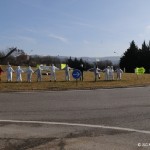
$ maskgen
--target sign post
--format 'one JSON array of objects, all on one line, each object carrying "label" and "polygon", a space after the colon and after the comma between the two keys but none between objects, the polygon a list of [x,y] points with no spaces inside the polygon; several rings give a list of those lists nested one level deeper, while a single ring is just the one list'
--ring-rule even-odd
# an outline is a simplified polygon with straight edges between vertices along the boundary
[{"label": "sign post", "polygon": [[81,76],[81,71],[77,69],[75,69],[72,73],[73,78],[76,79],[76,87],[77,85],[77,78],[78,80]]}]

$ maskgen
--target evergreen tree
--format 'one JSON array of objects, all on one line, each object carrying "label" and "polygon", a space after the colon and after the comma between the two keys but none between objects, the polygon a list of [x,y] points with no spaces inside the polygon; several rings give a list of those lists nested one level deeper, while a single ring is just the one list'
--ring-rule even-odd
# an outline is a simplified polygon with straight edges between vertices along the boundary
[{"label": "evergreen tree", "polygon": [[83,64],[84,70],[89,70],[87,69],[91,68],[92,65],[85,61],[84,62],[82,58],[79,60],[76,58],[75,57],[73,61],[71,57],[65,62],[69,65],[69,66],[75,69],[80,69],[81,65],[82,64]]},{"label": "evergreen tree", "polygon": [[139,62],[140,61],[139,58],[140,60],[139,55],[139,50],[134,41],[133,40],[130,44],[130,46],[124,54],[120,59],[120,66],[121,68],[125,68],[126,70],[126,72],[134,72],[134,69],[140,65]]},{"label": "evergreen tree", "polygon": [[149,45],[146,45],[145,40],[142,45],[142,49],[140,51],[140,64],[142,68],[143,66],[146,70],[146,72],[149,72],[150,66],[150,50]]}]

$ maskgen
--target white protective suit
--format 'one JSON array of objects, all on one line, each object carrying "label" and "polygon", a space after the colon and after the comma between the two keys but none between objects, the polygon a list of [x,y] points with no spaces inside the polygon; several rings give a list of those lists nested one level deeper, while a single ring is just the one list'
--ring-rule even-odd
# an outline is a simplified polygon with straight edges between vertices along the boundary
[{"label": "white protective suit", "polygon": [[40,81],[42,81],[42,71],[43,69],[39,66],[37,70],[35,72],[37,75],[37,82]]},{"label": "white protective suit", "polygon": [[114,71],[113,66],[111,66],[109,72],[109,80],[114,80]]},{"label": "white protective suit", "polygon": [[17,82],[21,81],[22,83],[22,73],[24,72],[19,65],[15,71],[16,73],[16,78]]},{"label": "white protective suit", "polygon": [[26,71],[27,75],[27,82],[31,82],[32,77],[32,73],[34,73],[34,72],[31,67],[30,65]]},{"label": "white protective suit", "polygon": [[100,71],[102,70],[97,67],[99,66],[95,66],[94,68],[89,69],[89,71],[93,71],[94,73],[95,82],[97,79],[100,79]]},{"label": "white protective suit", "polygon": [[66,81],[70,81],[70,71],[72,68],[67,65],[66,66],[64,69],[65,71],[65,79]]},{"label": "white protective suit", "polygon": [[122,69],[118,68],[116,70],[117,76],[117,80],[121,80],[122,78],[122,73],[123,73]]},{"label": "white protective suit", "polygon": [[109,80],[110,67],[108,66],[106,66],[108,67],[103,70],[105,73],[105,80]]},{"label": "white protective suit", "polygon": [[53,78],[55,82],[56,80],[56,70],[58,70],[60,69],[55,66],[54,65],[53,63],[52,66],[50,68],[50,82]]},{"label": "white protective suit", "polygon": [[14,71],[12,67],[10,66],[12,65],[8,65],[8,68],[6,69],[7,75],[7,81],[12,81],[12,74]]}]

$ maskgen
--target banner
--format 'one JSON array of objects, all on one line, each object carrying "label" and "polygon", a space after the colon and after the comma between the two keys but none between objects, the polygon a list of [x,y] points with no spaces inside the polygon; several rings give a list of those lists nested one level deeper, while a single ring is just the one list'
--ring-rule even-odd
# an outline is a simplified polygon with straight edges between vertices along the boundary
[{"label": "banner", "polygon": [[61,64],[61,69],[64,69],[66,66],[66,64]]},{"label": "banner", "polygon": [[138,66],[135,70],[135,72],[137,75],[142,74],[146,73],[145,72],[145,68],[143,67],[138,68]]}]

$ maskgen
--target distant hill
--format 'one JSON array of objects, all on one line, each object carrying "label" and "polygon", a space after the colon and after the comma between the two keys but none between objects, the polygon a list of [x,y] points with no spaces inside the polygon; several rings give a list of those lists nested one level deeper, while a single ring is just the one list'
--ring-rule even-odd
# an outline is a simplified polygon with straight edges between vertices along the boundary
[{"label": "distant hill", "polygon": [[[110,60],[113,64],[118,64],[120,60],[120,56],[111,56],[109,57],[76,57],[77,59],[81,59],[82,58],[82,60],[92,64],[92,63],[100,61]],[[62,61],[66,61],[64,60],[71,58],[69,57],[71,56],[52,56],[50,57],[55,57],[61,60]],[[37,56],[39,55],[30,55],[33,57]],[[72,59],[76,59],[75,58],[75,57],[71,57]],[[44,56],[39,56],[42,57]]]},{"label": "distant hill", "polygon": [[[95,62],[109,60],[114,64],[118,64],[120,60],[120,56],[112,56],[108,57],[77,57],[77,59],[81,59],[81,58],[85,61],[90,63],[94,63]],[[58,58],[62,60],[64,60],[69,58],[71,57],[64,56],[55,56]],[[70,58],[74,59],[76,57],[72,57]]]},{"label": "distant hill", "polygon": [[120,60],[120,57],[118,56],[112,56],[108,57],[82,57],[82,59],[91,63],[97,62],[100,61],[110,60],[113,64],[118,64]]}]

